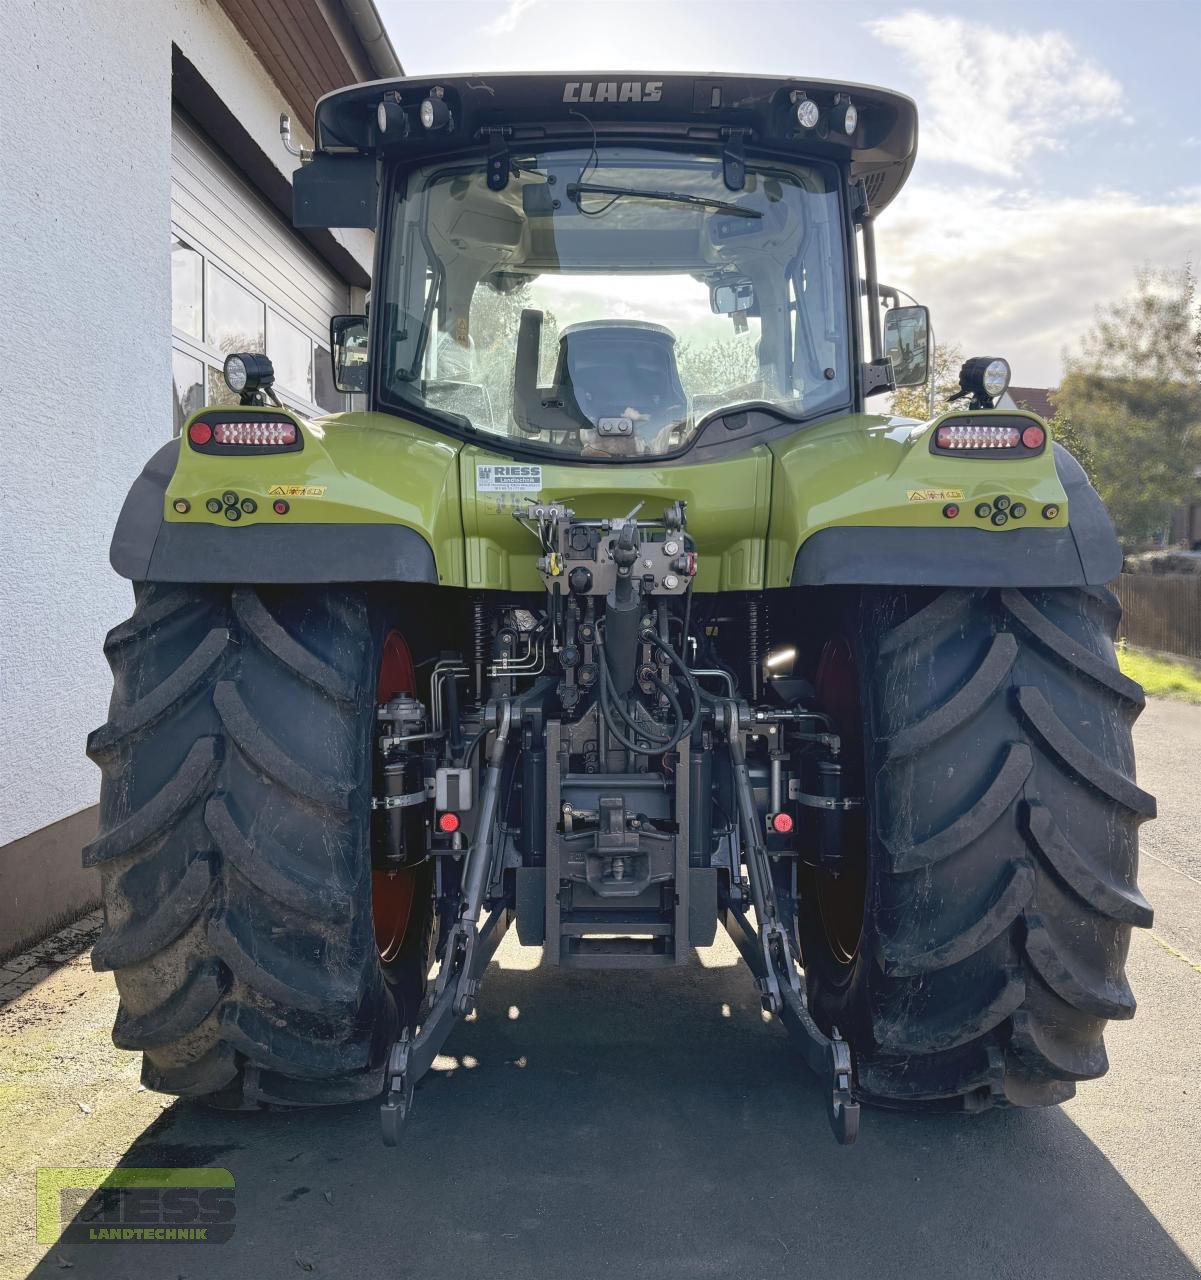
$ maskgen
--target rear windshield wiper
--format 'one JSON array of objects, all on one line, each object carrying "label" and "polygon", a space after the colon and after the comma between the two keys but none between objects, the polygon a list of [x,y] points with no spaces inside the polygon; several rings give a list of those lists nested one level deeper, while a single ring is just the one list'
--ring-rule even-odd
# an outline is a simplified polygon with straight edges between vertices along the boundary
[{"label": "rear windshield wiper", "polygon": [[631,188],[595,183],[569,183],[566,188],[567,198],[579,205],[581,196],[588,194],[613,196],[613,202],[620,198],[635,198],[679,203],[713,210],[741,217],[757,219],[762,218],[762,212],[732,203],[697,195],[661,190]]}]

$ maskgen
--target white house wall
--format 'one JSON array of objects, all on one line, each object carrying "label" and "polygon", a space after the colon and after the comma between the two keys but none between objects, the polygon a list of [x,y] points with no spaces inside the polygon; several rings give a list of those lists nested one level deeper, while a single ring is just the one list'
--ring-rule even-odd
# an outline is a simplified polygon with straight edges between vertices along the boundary
[{"label": "white house wall", "polygon": [[[147,459],[170,436],[172,392],[170,358],[171,56],[175,42],[282,173],[295,167],[278,142],[278,117],[287,106],[218,5],[200,0],[9,0],[0,7],[0,46],[5,50],[0,100],[6,138],[0,165],[0,627],[0,846],[96,803],[100,774],[84,755],[85,734],[105,719],[110,679],[100,648],[106,631],[130,612],[131,590],[108,565],[108,543],[125,493]],[[343,243],[370,268],[370,236],[347,232]],[[293,130],[307,141],[307,122],[296,121]]]}]

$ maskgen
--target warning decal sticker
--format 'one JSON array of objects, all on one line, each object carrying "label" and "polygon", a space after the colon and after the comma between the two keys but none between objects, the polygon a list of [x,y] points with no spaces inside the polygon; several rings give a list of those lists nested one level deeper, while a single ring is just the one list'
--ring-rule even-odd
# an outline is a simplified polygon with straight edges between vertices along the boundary
[{"label": "warning decal sticker", "polygon": [[521,464],[491,464],[477,463],[476,468],[476,492],[519,492],[538,493],[542,487],[542,469],[541,465]]},{"label": "warning decal sticker", "polygon": [[269,497],[284,497],[288,498],[299,497],[322,498],[326,492],[326,486],[273,484],[268,487],[267,492]]},{"label": "warning decal sticker", "polygon": [[965,491],[959,488],[927,488],[923,489],[915,489],[907,491],[908,502],[913,503],[936,502],[959,501],[965,499]]}]

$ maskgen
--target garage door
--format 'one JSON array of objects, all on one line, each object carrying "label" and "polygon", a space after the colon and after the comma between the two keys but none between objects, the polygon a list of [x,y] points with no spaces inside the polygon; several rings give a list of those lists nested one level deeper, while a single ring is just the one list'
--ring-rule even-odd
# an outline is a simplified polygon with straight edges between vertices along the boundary
[{"label": "garage door", "polygon": [[345,399],[332,385],[328,349],[329,318],[349,310],[349,286],[328,268],[187,119],[176,112],[172,121],[172,318],[176,432],[188,415],[205,403],[237,403],[220,376],[224,357],[232,351],[265,351],[273,361],[279,398],[307,414],[345,409]]}]

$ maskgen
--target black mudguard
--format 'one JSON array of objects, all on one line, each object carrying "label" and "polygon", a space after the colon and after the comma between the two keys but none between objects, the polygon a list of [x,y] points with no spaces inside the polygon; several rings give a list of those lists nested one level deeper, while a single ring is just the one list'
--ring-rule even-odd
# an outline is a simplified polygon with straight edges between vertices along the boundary
[{"label": "black mudguard", "polygon": [[980,529],[954,528],[909,529],[844,526],[820,530],[805,541],[797,552],[791,582],[794,587],[845,584],[950,587],[1070,587],[1102,585],[1115,579],[1121,571],[1122,553],[1108,514],[1079,463],[1063,446],[1053,445],[1056,470],[1068,497],[1069,524],[1066,529],[1031,528],[997,533]]},{"label": "black mudguard", "polygon": [[110,564],[119,575],[133,581],[251,584],[386,582],[438,582],[435,559],[428,541],[415,530],[399,525],[345,525],[292,523],[277,526],[257,525],[234,530],[206,524],[170,523],[163,519],[165,492],[177,465],[179,440],[172,440],[155,453],[131,488],[118,519],[110,550]]}]

